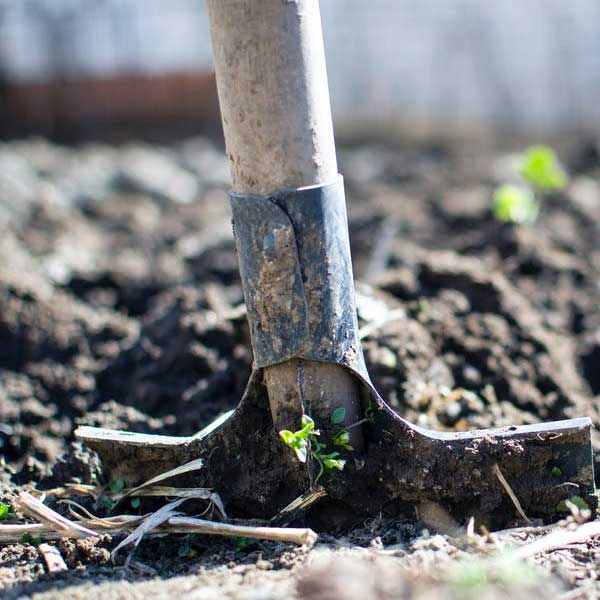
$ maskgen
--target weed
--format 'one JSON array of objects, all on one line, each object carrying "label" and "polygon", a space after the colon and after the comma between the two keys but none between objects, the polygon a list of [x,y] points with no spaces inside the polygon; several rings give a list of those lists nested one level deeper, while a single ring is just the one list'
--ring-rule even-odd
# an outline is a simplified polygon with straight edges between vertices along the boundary
[{"label": "weed", "polygon": [[567,500],[563,500],[559,503],[557,507],[557,511],[562,512],[572,512],[567,502],[571,503],[573,505],[580,511],[590,511],[590,508],[587,502],[580,496],[574,495]]},{"label": "weed", "polygon": [[539,203],[532,191],[526,188],[513,185],[506,184],[498,187],[495,191],[493,197],[493,205],[492,210],[495,218],[499,221],[520,224],[530,224],[535,221],[539,213]]},{"label": "weed", "polygon": [[[294,451],[298,460],[302,463],[306,463],[309,453],[319,466],[319,471],[315,480],[316,484],[324,472],[336,469],[342,471],[345,465],[345,460],[339,458],[339,452],[325,453],[326,445],[319,441],[318,437],[321,433],[315,429],[315,424],[312,418],[307,415],[303,415],[302,420],[302,428],[296,432],[292,432],[288,430],[281,430],[279,434],[284,443]],[[342,415],[342,421],[345,416],[345,411]],[[340,412],[338,412],[336,418],[339,418]],[[334,413],[340,409],[336,409]]]},{"label": "weed", "polygon": [[288,430],[283,430],[279,432],[279,434],[284,443],[294,451],[298,459],[301,463],[305,463],[307,459],[309,447],[309,438],[319,435],[318,431],[314,429],[314,421],[308,415],[303,415],[302,420],[302,428],[296,432],[292,432]]},{"label": "weed", "polygon": [[554,151],[550,147],[538,145],[528,148],[522,156],[519,172],[523,179],[536,188],[549,191],[560,190],[567,184],[568,178],[565,172],[562,168]]},{"label": "weed", "polygon": [[349,443],[349,432],[346,430],[339,430],[334,436],[332,441],[334,446],[339,446],[343,447],[346,451],[352,451],[353,447]]},{"label": "weed", "polygon": [[252,538],[242,537],[236,537],[235,540],[235,550],[236,554],[247,554],[253,546],[257,544],[256,540]]},{"label": "weed", "polygon": [[343,407],[337,407],[333,412],[331,416],[331,423],[336,425],[339,424],[343,423],[345,418],[345,408]]},{"label": "weed", "polygon": [[0,502],[0,520],[5,520],[9,518],[11,518],[12,512],[12,508],[10,504],[2,502]]},{"label": "weed", "polygon": [[109,485],[109,488],[112,493],[117,494],[121,492],[125,487],[125,483],[124,480],[119,478],[120,479],[112,480]]},{"label": "weed", "polygon": [[101,500],[101,503],[107,512],[111,512],[115,504],[115,502],[111,499],[105,496],[103,496]]},{"label": "weed", "polygon": [[517,185],[503,184],[496,188],[493,195],[492,211],[495,218],[503,222],[521,224],[531,224],[536,220],[540,209],[540,198],[544,193],[561,190],[568,182],[568,178],[555,153],[550,147],[538,145],[528,148],[519,158],[518,174],[523,183]]}]

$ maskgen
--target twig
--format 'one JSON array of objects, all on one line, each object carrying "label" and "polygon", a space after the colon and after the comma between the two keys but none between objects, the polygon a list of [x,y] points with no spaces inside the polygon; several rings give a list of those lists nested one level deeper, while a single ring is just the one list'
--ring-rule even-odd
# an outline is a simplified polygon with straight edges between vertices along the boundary
[{"label": "twig", "polygon": [[493,470],[495,474],[507,493],[514,505],[517,511],[522,518],[531,526],[531,521],[526,515],[519,501],[500,469],[497,463],[494,463]]},{"label": "twig", "polygon": [[[187,498],[181,498],[164,506],[144,519],[133,532],[117,545],[117,547],[112,551],[111,556],[114,561],[116,555],[120,549],[130,544],[134,544],[134,548],[138,546],[144,535],[154,530],[175,515],[180,514],[175,509],[181,504],[187,500]],[[130,553],[126,561],[128,565],[133,553]]]},{"label": "twig", "polygon": [[198,458],[170,470],[164,472],[146,481],[140,485],[129,490],[129,493],[124,494],[122,498],[133,495],[140,490],[151,485],[165,480],[174,476],[203,468],[204,462],[202,458]]},{"label": "twig", "polygon": [[326,491],[322,486],[317,486],[316,488],[312,489],[295,499],[280,511],[279,515],[283,515],[300,510],[304,510],[318,500],[328,495]]},{"label": "twig", "polygon": [[[300,544],[312,545],[317,539],[317,534],[309,528],[259,527],[227,524],[186,517],[172,517],[150,533],[154,534],[177,533],[181,534],[196,533],[240,537],[247,537]],[[19,542],[24,533],[28,533],[34,537],[38,537],[46,541],[61,539],[65,535],[43,523],[33,523],[31,524],[0,524],[0,543],[6,544]],[[133,530],[149,516],[143,517],[135,515],[122,515],[101,519],[83,519],[73,523],[90,532],[89,527],[93,527],[100,532],[105,531],[110,533],[129,532]],[[94,535],[99,535],[95,532],[90,533]]]},{"label": "twig", "polygon": [[310,528],[287,528],[234,525],[180,516],[169,518],[168,524],[178,531],[186,533],[196,533],[212,535],[219,535],[233,537],[244,537],[282,542],[288,542],[312,546],[318,538],[317,534]]},{"label": "twig", "polygon": [[346,430],[349,430],[359,426],[370,421],[371,420],[367,418],[363,418],[345,427]]},{"label": "twig", "polygon": [[521,559],[575,544],[588,542],[591,538],[600,535],[600,521],[591,521],[571,530],[562,529],[548,534],[534,541],[517,548],[512,555],[517,559]]},{"label": "twig", "polygon": [[46,543],[43,543],[38,546],[38,551],[41,555],[46,565],[48,573],[52,574],[67,571],[68,568],[60,552],[57,548]]},{"label": "twig", "polygon": [[16,505],[22,512],[46,525],[50,529],[62,534],[64,536],[74,538],[81,538],[91,536],[97,536],[97,533],[85,527],[62,516],[42,503],[27,492],[21,492],[17,498]]}]

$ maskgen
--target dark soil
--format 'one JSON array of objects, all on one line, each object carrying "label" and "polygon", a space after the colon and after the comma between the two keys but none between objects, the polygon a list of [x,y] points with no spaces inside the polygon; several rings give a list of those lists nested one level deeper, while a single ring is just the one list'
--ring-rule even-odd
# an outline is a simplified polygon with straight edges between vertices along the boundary
[{"label": "dark soil", "polygon": [[[230,224],[227,163],[208,140],[196,139],[167,147],[137,145],[64,148],[39,140],[0,144],[0,450],[4,466],[0,486],[6,500],[19,488],[47,489],[70,481],[107,483],[97,457],[74,441],[73,430],[80,424],[175,435],[192,435],[221,413],[237,405],[251,369],[252,357]],[[360,323],[372,330],[363,343],[372,381],[393,408],[417,424],[451,430],[530,423],[586,415],[600,423],[596,400],[600,392],[600,166],[597,144],[576,140],[557,147],[572,178],[567,191],[546,197],[538,222],[531,228],[501,224],[490,215],[490,196],[495,183],[511,177],[507,152],[480,145],[440,144],[402,148],[362,145],[340,151],[340,170],[345,175]],[[180,558],[181,538],[174,536],[143,541],[128,569],[109,562],[109,552],[121,538],[104,536],[98,543],[63,541],[58,545],[70,569],[66,575],[49,576],[34,546],[19,544],[0,548],[0,585],[5,597],[106,595],[270,598],[301,597],[320,599],[464,597],[466,593],[441,567],[467,555],[469,548],[436,533],[430,519],[412,513],[404,518],[378,517],[341,531],[323,527],[320,544],[311,552],[265,541],[241,550],[234,542],[196,536],[186,541],[192,553]],[[592,572],[600,551],[593,543],[575,552],[557,553],[539,561],[552,576],[525,582],[489,576],[480,597],[503,597],[508,584],[513,597],[581,586],[593,594]],[[381,311],[403,309],[404,315],[377,328]]]}]

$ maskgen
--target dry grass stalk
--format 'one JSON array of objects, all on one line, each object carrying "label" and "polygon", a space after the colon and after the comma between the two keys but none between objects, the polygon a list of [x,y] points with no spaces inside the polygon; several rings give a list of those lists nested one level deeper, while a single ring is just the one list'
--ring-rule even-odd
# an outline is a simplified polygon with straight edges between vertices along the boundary
[{"label": "dry grass stalk", "polygon": [[130,491],[122,496],[125,497],[133,495],[140,490],[149,486],[160,482],[175,476],[202,468],[204,464],[203,459],[199,458],[188,462],[173,469],[164,472],[146,481],[140,485],[129,490]]},{"label": "dry grass stalk", "polygon": [[[172,533],[186,534],[193,533],[239,537],[245,537],[306,545],[313,545],[317,539],[317,534],[310,529],[302,528],[268,527],[235,525],[187,517],[175,516],[174,509],[188,498],[180,498],[148,516],[124,515],[105,518],[97,518],[73,501],[64,501],[76,507],[91,517],[74,522],[63,519],[83,533],[80,537],[95,536],[100,532],[116,533],[133,531],[132,535],[121,543],[115,551],[132,542],[137,544],[144,534],[153,533],[159,534]],[[25,533],[46,541],[59,539],[67,534],[55,526],[44,522],[32,524],[0,524],[0,544],[14,543],[19,542]]]},{"label": "dry grass stalk", "polygon": [[[138,546],[144,535],[154,530],[172,517],[181,514],[174,509],[187,500],[187,498],[181,498],[160,508],[160,509],[146,517],[131,534],[118,544],[111,554],[113,560],[120,549],[130,544],[134,544],[134,548]],[[131,553],[127,559],[126,564],[128,564],[131,558]]]},{"label": "dry grass stalk", "polygon": [[524,521],[530,525],[532,524],[530,520],[525,513],[518,499],[514,493],[508,482],[504,476],[497,463],[493,464],[493,470],[501,484],[504,488],[514,505],[517,511]]},{"label": "dry grass stalk", "polygon": [[317,534],[309,528],[288,528],[235,525],[187,517],[176,516],[168,519],[168,526],[181,533],[193,533],[211,535],[217,535],[233,537],[244,537],[282,542],[289,542],[304,545],[312,546],[318,538]]},{"label": "dry grass stalk", "polygon": [[547,534],[539,538],[516,549],[512,555],[517,560],[523,559],[529,557],[542,553],[548,552],[575,544],[587,543],[593,538],[600,535],[600,521],[592,521],[579,526],[574,529],[561,529]]},{"label": "dry grass stalk", "polygon": [[278,517],[304,510],[323,497],[327,496],[327,493],[322,486],[317,486],[316,488],[312,489],[295,499],[280,511]]},{"label": "dry grass stalk", "polygon": [[85,527],[62,516],[42,503],[27,492],[21,492],[17,499],[16,505],[23,513],[44,524],[49,528],[59,533],[64,537],[79,538],[99,535],[95,532]]}]

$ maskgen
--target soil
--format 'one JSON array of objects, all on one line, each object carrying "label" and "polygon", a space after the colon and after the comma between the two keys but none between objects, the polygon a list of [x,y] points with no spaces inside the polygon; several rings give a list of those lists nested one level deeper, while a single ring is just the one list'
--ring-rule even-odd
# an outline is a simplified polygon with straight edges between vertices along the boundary
[{"label": "soil", "polygon": [[[80,424],[175,435],[191,435],[239,402],[251,370],[252,356],[230,223],[227,162],[221,150],[208,140],[197,138],[165,146],[136,143],[118,147],[99,143],[67,148],[39,139],[0,144],[0,445],[3,468],[0,480],[1,497],[9,503],[18,489],[48,489],[71,481],[106,484],[109,477],[95,455],[73,439],[73,430]],[[529,423],[587,415],[598,425],[600,386],[600,145],[594,140],[571,139],[556,146],[572,179],[565,192],[545,196],[539,220],[529,227],[498,223],[489,211],[493,186],[512,178],[513,147],[506,145],[441,143],[403,147],[363,144],[340,149],[340,170],[345,177],[360,325],[370,329],[363,342],[367,364],[375,386],[397,412],[419,425],[452,431]],[[502,547],[532,540],[531,531],[467,537],[426,506],[408,507],[404,516],[379,515],[342,525],[326,515],[310,522],[321,536],[313,550],[271,542],[247,543],[202,536],[148,538],[139,546],[128,566],[111,563],[110,552],[124,536],[57,543],[69,571],[50,576],[35,546],[17,543],[0,548],[0,593],[7,598],[127,597],[252,598],[374,599],[399,598],[528,597],[534,593],[593,598],[600,588],[595,582],[600,545],[595,541],[546,554],[509,573],[481,558]],[[401,315],[379,327],[376,323],[383,309]]]}]

